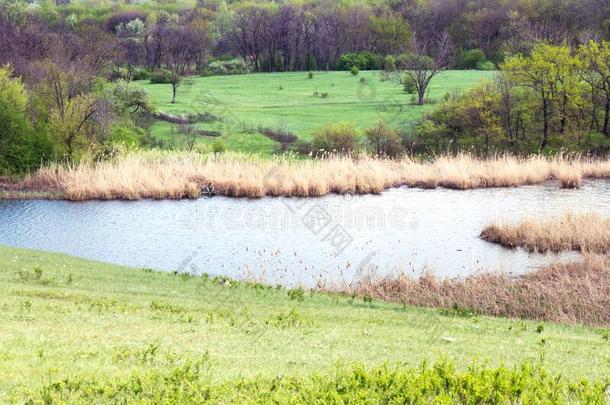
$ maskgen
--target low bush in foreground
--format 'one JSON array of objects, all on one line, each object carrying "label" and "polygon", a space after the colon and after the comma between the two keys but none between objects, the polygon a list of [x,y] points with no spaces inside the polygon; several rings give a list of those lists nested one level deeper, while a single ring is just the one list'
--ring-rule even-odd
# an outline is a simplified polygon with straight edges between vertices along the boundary
[{"label": "low bush in foreground", "polygon": [[74,378],[51,383],[32,395],[32,400],[48,403],[89,403],[94,402],[117,403],[444,403],[482,404],[487,403],[562,403],[566,402],[603,403],[607,398],[607,382],[592,383],[587,381],[569,382],[548,373],[540,364],[526,363],[514,368],[491,368],[475,363],[465,371],[459,373],[450,361],[440,361],[431,365],[424,363],[419,368],[409,368],[384,366],[370,369],[361,366],[339,367],[331,374],[315,374],[305,377],[279,376],[273,379],[238,380],[215,386],[204,382],[204,365],[200,362],[187,362],[164,373],[154,372],[133,376],[124,380],[102,381]]}]

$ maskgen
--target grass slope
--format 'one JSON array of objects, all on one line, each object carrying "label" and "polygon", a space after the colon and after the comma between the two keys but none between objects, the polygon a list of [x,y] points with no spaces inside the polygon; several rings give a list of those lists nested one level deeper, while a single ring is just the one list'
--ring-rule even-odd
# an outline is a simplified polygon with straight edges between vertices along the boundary
[{"label": "grass slope", "polygon": [[[244,128],[256,128],[260,125],[267,127],[284,128],[296,134],[303,140],[308,140],[316,129],[330,123],[349,122],[361,128],[373,127],[380,119],[396,126],[405,125],[421,117],[424,112],[434,110],[434,103],[423,106],[412,105],[412,96],[404,93],[399,85],[390,81],[381,82],[378,71],[363,71],[355,77],[348,72],[316,72],[313,79],[309,79],[306,72],[276,73],[262,73],[233,76],[196,77],[189,79],[178,89],[177,104],[171,104],[171,84],[150,84],[147,80],[139,83],[150,92],[153,104],[162,111],[175,114],[183,114],[209,112],[224,119],[222,123],[198,124],[201,128],[221,130],[222,138],[231,149],[268,153],[274,151],[275,143],[259,134],[243,133]],[[446,71],[434,78],[429,88],[429,98],[433,101],[440,101],[447,92],[470,89],[484,79],[491,79],[495,72],[477,71]],[[158,122],[150,129],[154,135],[167,141],[171,139],[172,124]],[[328,93],[327,98],[313,97],[315,93]],[[211,142],[210,138],[203,138],[198,142],[205,143]]]},{"label": "grass slope", "polygon": [[583,327],[485,317],[470,317],[439,310],[418,309],[373,301],[354,300],[349,297],[293,292],[251,284],[138,270],[59,255],[0,246],[0,402],[17,400],[43,385],[65,378],[110,381],[167,369],[177,364],[206,359],[205,381],[209,383],[222,383],[239,378],[287,376],[303,377],[315,372],[326,372],[338,364],[376,366],[384,363],[416,366],[424,359],[447,357],[463,370],[476,358],[495,366],[501,363],[510,366],[527,359],[543,359],[548,371],[572,378],[607,379],[610,372],[610,348],[606,330]]}]

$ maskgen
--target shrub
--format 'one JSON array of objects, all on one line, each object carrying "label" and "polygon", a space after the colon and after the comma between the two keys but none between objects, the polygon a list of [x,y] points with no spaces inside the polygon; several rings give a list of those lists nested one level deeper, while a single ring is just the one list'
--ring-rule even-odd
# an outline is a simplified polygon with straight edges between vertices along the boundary
[{"label": "shrub", "polygon": [[395,63],[397,68],[400,68],[405,66],[406,65],[415,58],[414,54],[413,54],[409,52],[405,52],[400,54],[395,57]]},{"label": "shrub", "polygon": [[212,152],[217,153],[223,153],[227,150],[227,146],[226,145],[222,140],[218,139],[217,139],[211,144]]},{"label": "shrub", "polygon": [[417,90],[417,87],[415,81],[409,75],[405,75],[403,79],[403,91],[408,94],[415,94]]},{"label": "shrub", "polygon": [[317,152],[325,152],[345,154],[351,154],[357,151],[357,143],[358,139],[356,130],[353,125],[342,123],[344,124],[330,125],[326,126],[315,133],[312,145],[313,149]]},{"label": "shrub", "polygon": [[459,55],[457,59],[456,67],[459,69],[477,69],[479,64],[486,61],[485,55],[482,50],[477,48],[478,49],[463,50]]},{"label": "shrub", "polygon": [[479,62],[477,65],[477,70],[481,70],[490,71],[496,70],[496,65],[492,62],[488,60],[484,60],[486,61]]},{"label": "shrub", "polygon": [[120,116],[134,114],[139,112],[144,113],[150,111],[152,109],[149,99],[149,95],[147,91],[139,85],[122,80],[120,80],[115,83],[108,86],[105,91],[107,99],[109,99],[113,107],[114,112]]},{"label": "shrub", "polygon": [[250,72],[250,69],[246,62],[241,59],[235,58],[236,59],[222,60],[217,60],[209,63],[207,67],[204,71],[209,75],[231,75],[246,74]]},{"label": "shrub", "polygon": [[281,144],[282,150],[287,150],[289,146],[298,140],[297,135],[285,129],[281,128],[271,128],[259,127],[259,132],[268,138],[272,140]]},{"label": "shrub", "polygon": [[354,66],[362,70],[379,70],[382,66],[382,58],[380,55],[369,52],[360,52],[356,53],[346,53],[342,55],[339,59],[338,66],[339,70],[351,70]]},{"label": "shrub", "polygon": [[384,58],[383,67],[386,72],[392,72],[396,70],[396,61],[395,57],[391,55],[388,55]]},{"label": "shrub", "polygon": [[150,83],[153,84],[168,84],[172,83],[172,76],[173,76],[172,72],[166,69],[160,69],[151,73],[150,78]]},{"label": "shrub", "polygon": [[400,133],[383,122],[379,122],[376,126],[367,130],[366,135],[367,144],[371,152],[375,155],[396,158],[403,154],[403,149],[400,140]]},{"label": "shrub", "polygon": [[312,71],[309,71],[308,74],[308,79],[313,79],[314,75]]},{"label": "shrub", "polygon": [[132,80],[149,80],[151,75],[150,71],[144,68],[138,67],[137,67],[133,69],[132,74],[131,76]]},{"label": "shrub", "polygon": [[350,70],[350,73],[354,76],[358,75],[359,73],[359,68],[357,66],[353,66]]},{"label": "shrub", "polygon": [[104,24],[104,28],[108,31],[115,32],[117,26],[126,24],[137,19],[141,21],[146,21],[147,14],[139,11],[126,11],[124,12],[120,12],[110,15],[106,20]]}]

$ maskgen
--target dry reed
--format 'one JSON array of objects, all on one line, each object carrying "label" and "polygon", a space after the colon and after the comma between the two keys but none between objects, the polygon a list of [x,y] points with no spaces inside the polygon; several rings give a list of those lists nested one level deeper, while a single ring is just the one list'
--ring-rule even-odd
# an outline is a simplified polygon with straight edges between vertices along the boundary
[{"label": "dry reed", "polygon": [[464,279],[440,279],[432,275],[427,275],[415,280],[406,276],[395,278],[361,282],[349,288],[335,288],[331,290],[350,294],[396,302],[411,306],[445,308],[448,314],[463,315],[468,313],[569,323],[578,323],[596,326],[610,326],[610,258],[606,256],[590,256],[580,263],[564,264],[555,264],[519,277],[491,273],[474,275]]},{"label": "dry reed", "polygon": [[549,251],[556,252],[572,250],[587,253],[610,253],[610,217],[604,219],[595,213],[577,214],[566,213],[562,217],[545,222],[541,222],[531,219],[527,219],[518,224],[494,224],[486,226],[481,234],[481,238],[492,243],[496,243],[509,248],[523,247],[535,252],[545,252]]},{"label": "dry reed", "polygon": [[96,164],[82,163],[70,166],[52,165],[41,169],[12,186],[16,189],[59,192],[68,200],[103,199],[176,198],[194,198],[199,196],[201,188],[209,182],[213,182],[217,194],[238,197],[287,196],[319,196],[331,193],[378,193],[388,188],[402,186],[429,188],[441,187],[459,189],[494,187],[510,187],[541,183],[548,180],[558,180],[563,187],[578,187],[583,178],[610,178],[610,159],[598,160],[580,157],[576,158],[534,156],[526,158],[507,156],[479,159],[466,154],[453,157],[440,157],[430,161],[417,161],[407,158],[398,161],[368,157],[351,158],[338,156],[324,159],[299,159],[289,156],[284,156],[265,159],[238,153],[214,155],[152,151],[129,155]]}]

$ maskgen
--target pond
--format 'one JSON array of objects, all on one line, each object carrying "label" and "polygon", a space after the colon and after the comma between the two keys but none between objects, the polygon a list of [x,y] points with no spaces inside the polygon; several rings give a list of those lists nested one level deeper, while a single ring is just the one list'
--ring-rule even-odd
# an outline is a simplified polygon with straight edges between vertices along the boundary
[{"label": "pond", "polygon": [[428,270],[439,276],[463,276],[482,271],[500,271],[516,274],[526,272],[555,260],[569,260],[577,254],[549,255],[532,254],[523,250],[508,250],[480,240],[478,236],[485,225],[493,221],[518,221],[526,217],[541,219],[550,218],[568,211],[579,212],[595,211],[603,215],[610,213],[610,181],[586,181],[579,190],[562,190],[554,183],[516,188],[483,189],[463,191],[442,189],[428,190],[403,188],[391,189],[379,195],[349,196],[334,195],[308,199],[286,198],[239,199],[219,197],[174,201],[100,201],[78,202],[35,200],[0,201],[0,244],[51,251],[136,267],[254,279],[273,284],[312,286],[319,282],[334,283],[350,282],[359,277],[374,277],[404,273],[416,275]]}]

